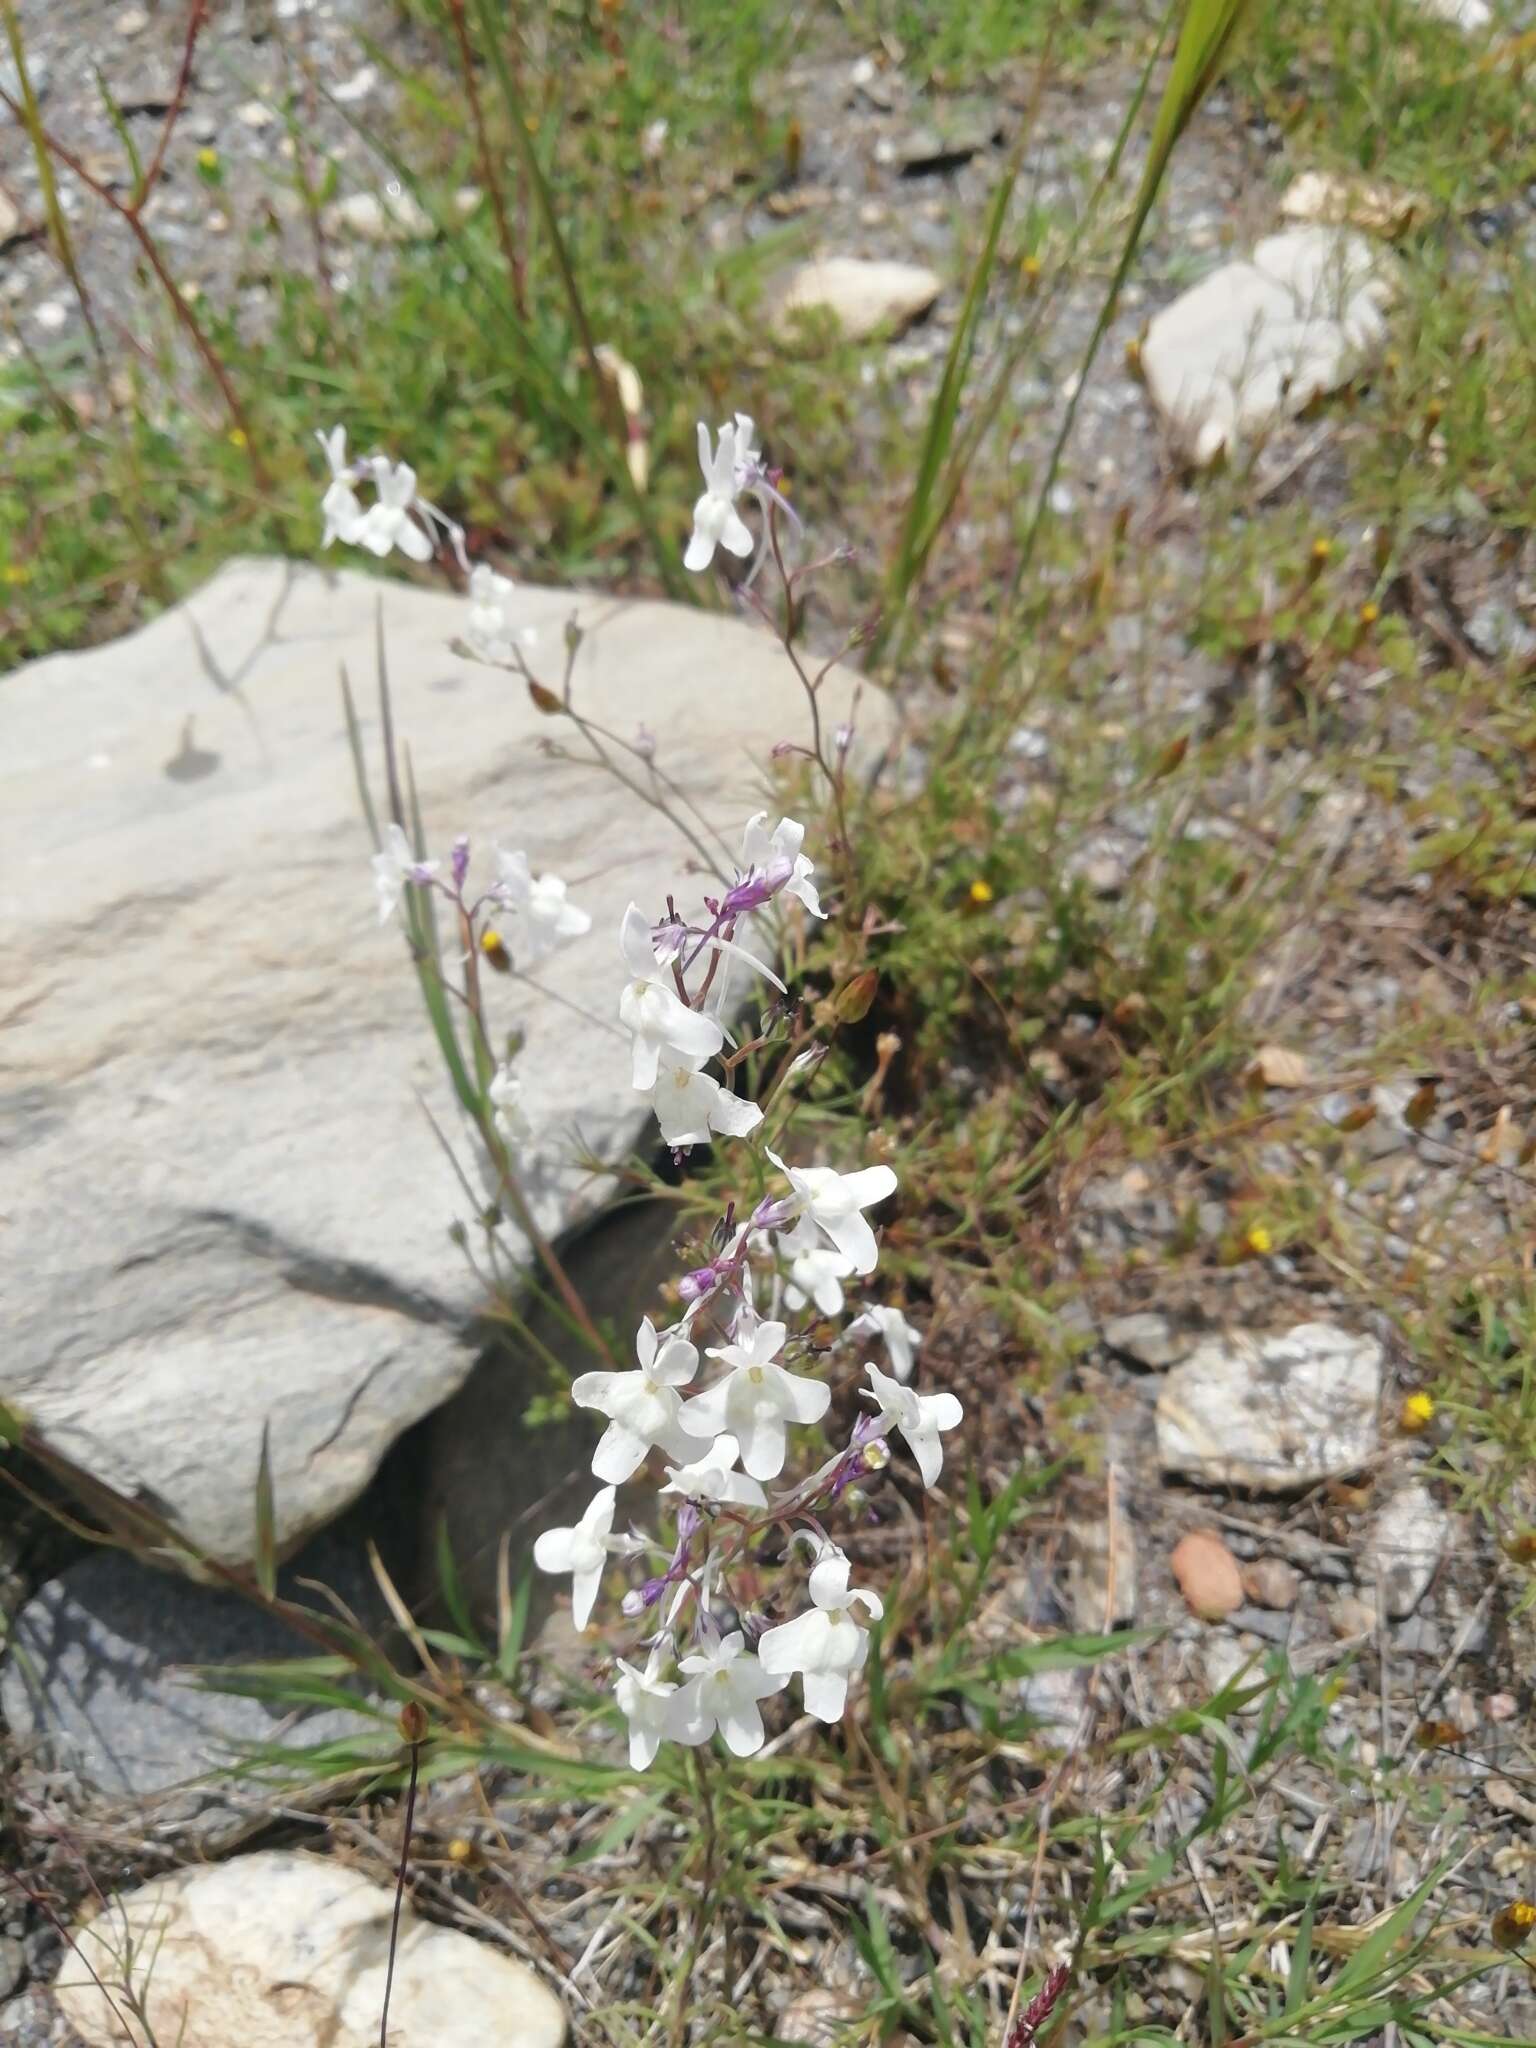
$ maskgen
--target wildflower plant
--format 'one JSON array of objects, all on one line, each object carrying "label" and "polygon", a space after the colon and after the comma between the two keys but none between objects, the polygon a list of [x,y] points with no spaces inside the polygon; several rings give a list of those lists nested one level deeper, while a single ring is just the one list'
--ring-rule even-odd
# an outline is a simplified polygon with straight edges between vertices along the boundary
[{"label": "wildflower plant", "polygon": [[[792,924],[857,921],[844,797],[851,728],[825,733],[818,694],[832,663],[811,674],[793,645],[797,578],[825,564],[789,567],[784,542],[800,525],[740,414],[713,437],[698,429],[704,483],[683,560],[699,573],[724,554],[751,562],[735,587],[738,601],[775,625],[807,695],[812,735],[802,753],[822,779],[838,868],[829,884],[816,874],[802,820],[761,811],[744,821],[736,860],[689,895],[682,881],[662,904],[630,902],[614,935],[613,1014],[630,1043],[630,1080],[678,1164],[701,1145],[723,1146],[740,1193],[722,1202],[703,1259],[677,1277],[669,1327],[644,1316],[633,1335],[633,1363],[614,1358],[574,1379],[570,1398],[605,1424],[590,1460],[596,1490],[575,1524],[540,1533],[533,1554],[540,1571],[569,1579],[574,1624],[585,1630],[621,1567],[630,1579],[610,1614],[630,1635],[613,1664],[612,1698],[627,1728],[631,1766],[646,1770],[667,1743],[697,1749],[719,1737],[738,1758],[762,1747],[776,1696],[795,1689],[807,1714],[826,1723],[842,1717],[884,1609],[879,1593],[858,1584],[838,1531],[862,1503],[861,1483],[902,1455],[927,1489],[942,1479],[945,1437],[962,1423],[958,1398],[911,1385],[919,1336],[898,1310],[848,1299],[878,1271],[880,1210],[898,1190],[898,1173],[885,1162],[850,1170],[787,1158],[794,1107],[839,1026],[867,1010],[874,978],[862,974],[828,1003],[801,1002],[772,965]],[[458,927],[464,985],[444,990],[471,1019],[472,1043],[455,1076],[489,1158],[489,1182],[528,1229],[517,1177],[527,1135],[514,1060],[495,1051],[478,966],[514,974],[589,933],[590,919],[557,876],[535,874],[524,851],[495,847],[493,878],[471,887],[468,839],[434,860],[397,819],[382,832],[374,867],[381,919],[403,912],[416,933],[426,906],[445,908]],[[532,637],[517,628],[515,586],[488,565],[468,562],[460,529],[417,494],[414,471],[379,454],[349,464],[342,429],[320,436],[331,472],[321,508],[326,538],[440,562],[467,595],[464,652],[522,674],[538,709],[570,718],[596,761],[677,821],[696,852],[709,855],[647,746],[598,729],[573,702],[574,625],[558,692],[531,672]],[[892,1369],[864,1360],[863,1411],[837,1431],[830,1361],[855,1362],[861,1338],[877,1338]],[[625,1531],[619,1488],[649,1484],[650,1509]],[[757,586],[768,563],[782,585],[782,620]],[[756,1012],[759,1028],[739,1035],[743,1013]],[[558,1280],[558,1261],[532,1239]]]}]

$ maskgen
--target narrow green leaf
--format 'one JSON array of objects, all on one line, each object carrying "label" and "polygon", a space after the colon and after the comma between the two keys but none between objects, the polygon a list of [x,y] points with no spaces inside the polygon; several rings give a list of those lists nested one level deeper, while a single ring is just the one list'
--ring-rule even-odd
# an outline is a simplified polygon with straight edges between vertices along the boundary
[{"label": "narrow green leaf", "polygon": [[507,1554],[504,1548],[501,1555],[498,1594],[499,1610],[497,1668],[499,1675],[509,1684],[513,1682],[524,1645],[533,1581],[532,1568],[525,1570],[515,1590],[511,1589],[507,1573]]},{"label": "narrow green leaf", "polygon": [[268,1600],[274,1599],[276,1591],[276,1517],[270,1454],[270,1423],[264,1423],[256,1484],[254,1566],[258,1587]]},{"label": "narrow green leaf", "polygon": [[436,1539],[436,1560],[438,1580],[445,1606],[460,1632],[474,1647],[474,1653],[489,1662],[487,1650],[479,1641],[453,1551],[447,1518],[445,1514],[439,1518]]},{"label": "narrow green leaf", "polygon": [[1455,1862],[1455,1857],[1446,1857],[1380,1926],[1371,1933],[1330,1983],[1328,1989],[1329,2003],[1336,2003],[1348,1995],[1362,1990],[1375,1979],[1397,1945],[1408,1937],[1419,1912]]},{"label": "narrow green leaf", "polygon": [[1290,1966],[1287,1980],[1285,2013],[1289,2015],[1298,2011],[1306,2001],[1310,1984],[1313,1931],[1318,1891],[1314,1888],[1306,1902],[1291,1942]]},{"label": "narrow green leaf", "polygon": [[357,792],[372,842],[376,851],[381,847],[382,839],[368,783],[366,756],[361,729],[346,667],[343,663],[340,668],[340,682]]}]

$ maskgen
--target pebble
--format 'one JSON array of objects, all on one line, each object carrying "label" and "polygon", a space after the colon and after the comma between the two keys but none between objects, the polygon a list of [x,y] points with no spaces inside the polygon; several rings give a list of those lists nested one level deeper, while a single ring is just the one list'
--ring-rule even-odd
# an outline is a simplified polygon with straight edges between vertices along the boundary
[{"label": "pebble", "polygon": [[1259,1607],[1277,1611],[1285,1611],[1295,1607],[1301,1582],[1299,1575],[1293,1567],[1282,1559],[1265,1557],[1254,1560],[1243,1568],[1242,1576],[1244,1589],[1249,1599]]},{"label": "pebble", "polygon": [[0,1936],[0,2001],[8,1998],[14,1993],[21,1981],[26,1969],[25,1949],[21,1940],[13,1936]]},{"label": "pebble", "polygon": [[848,256],[833,256],[797,267],[785,282],[772,320],[778,334],[789,338],[803,332],[806,316],[826,313],[850,340],[865,340],[881,334],[898,334],[932,306],[942,290],[942,278],[928,267],[900,262],[874,261]]},{"label": "pebble", "polygon": [[1193,1347],[1193,1338],[1175,1331],[1169,1316],[1157,1311],[1137,1311],[1109,1318],[1102,1327],[1103,1341],[1109,1349],[1153,1370],[1173,1366],[1187,1356]]},{"label": "pebble", "polygon": [[1346,1640],[1375,1633],[1377,1618],[1375,1607],[1353,1593],[1344,1593],[1335,1603],[1330,1614],[1330,1626],[1337,1637]]},{"label": "pebble", "polygon": [[1191,1611],[1202,1620],[1217,1620],[1230,1614],[1243,1604],[1242,1576],[1236,1561],[1219,1536],[1208,1530],[1196,1530],[1184,1536],[1171,1554],[1170,1563],[1176,1580]]},{"label": "pebble", "polygon": [[119,36],[125,39],[130,39],[140,34],[149,24],[149,14],[141,8],[134,7],[126,10],[118,16],[114,25]]},{"label": "pebble", "polygon": [[236,111],[236,118],[249,129],[259,132],[270,126],[277,119],[273,109],[261,99],[253,99],[242,104]]},{"label": "pebble", "polygon": [[1415,1480],[1401,1488],[1378,1514],[1367,1532],[1363,1547],[1372,1583],[1380,1583],[1385,1614],[1392,1620],[1402,1620],[1411,1615],[1433,1579],[1452,1534],[1454,1522],[1422,1482]]}]

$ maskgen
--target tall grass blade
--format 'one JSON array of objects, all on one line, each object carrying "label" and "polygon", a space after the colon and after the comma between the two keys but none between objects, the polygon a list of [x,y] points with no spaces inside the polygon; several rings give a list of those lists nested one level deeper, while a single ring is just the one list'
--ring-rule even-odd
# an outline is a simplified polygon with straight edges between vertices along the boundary
[{"label": "tall grass blade", "polygon": [[264,1423],[255,1495],[255,1524],[254,1569],[259,1590],[269,1601],[276,1596],[276,1535],[275,1502],[270,1453],[270,1423]]},{"label": "tall grass blade", "polygon": [[1036,496],[1033,513],[1020,550],[1009,592],[1011,608],[1031,563],[1051,493],[1093,363],[1111,321],[1175,147],[1196,110],[1222,71],[1249,0],[1187,0],[1168,78],[1158,105],[1149,153],[1121,253],[1083,357]]}]

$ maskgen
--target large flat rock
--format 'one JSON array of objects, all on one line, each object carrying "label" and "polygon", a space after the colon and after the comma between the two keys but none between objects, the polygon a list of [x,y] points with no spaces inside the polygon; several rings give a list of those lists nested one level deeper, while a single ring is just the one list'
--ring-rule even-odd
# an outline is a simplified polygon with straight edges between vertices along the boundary
[{"label": "large flat rock", "polygon": [[[240,1785],[227,1774],[242,1756],[270,1744],[297,1748],[344,1741],[371,1755],[388,1756],[396,1739],[393,1718],[334,1706],[306,1708],[198,1685],[197,1667],[278,1661],[313,1653],[313,1647],[262,1610],[231,1592],[172,1580],[118,1551],[93,1553],[41,1587],[10,1624],[6,1659],[0,1666],[0,1713],[15,1747],[23,1786],[32,1772],[65,1773],[91,1793],[93,1818],[152,1825],[156,1833],[187,1831],[209,1847],[234,1841],[266,1819],[259,1785]],[[357,1546],[329,1529],[285,1573],[281,1590],[302,1604],[315,1603],[304,1582],[319,1582],[336,1592],[377,1635],[386,1632],[389,1618]]]},{"label": "large flat rock", "polygon": [[[147,628],[113,645],[32,664],[0,685],[0,944],[7,966],[0,1072],[0,1218],[7,1318],[0,1390],[62,1455],[126,1495],[161,1506],[204,1549],[230,1563],[250,1556],[260,1436],[269,1425],[280,1541],[289,1550],[361,1491],[393,1437],[452,1393],[473,1363],[480,1291],[447,1230],[470,1206],[427,1121],[460,1136],[398,930],[379,930],[337,681],[345,662],[376,750],[373,635],[381,606],[398,726],[409,746],[433,850],[467,830],[488,857],[493,836],[566,877],[595,929],[537,971],[544,992],[493,981],[496,1025],[525,1030],[524,1086],[546,1162],[533,1187],[540,1224],[555,1233],[595,1208],[607,1182],[577,1163],[577,1145],[611,1162],[645,1127],[613,1018],[619,984],[615,936],[625,904],[688,889],[688,849],[668,821],[590,764],[553,756],[544,743],[577,735],[534,710],[520,682],[449,651],[466,618],[460,599],[358,575],[242,560]],[[573,612],[586,632],[574,669],[578,702],[594,720],[625,736],[650,728],[662,767],[731,843],[764,791],[769,747],[806,731],[801,687],[769,636],[745,622],[672,606],[527,588],[520,600],[554,684]],[[830,719],[848,715],[848,680],[827,682]],[[864,692],[865,731],[883,716]]]}]

